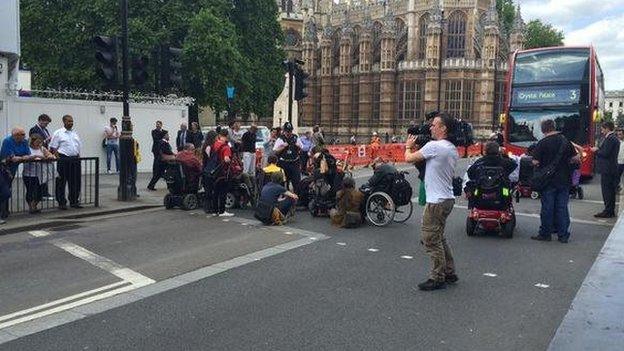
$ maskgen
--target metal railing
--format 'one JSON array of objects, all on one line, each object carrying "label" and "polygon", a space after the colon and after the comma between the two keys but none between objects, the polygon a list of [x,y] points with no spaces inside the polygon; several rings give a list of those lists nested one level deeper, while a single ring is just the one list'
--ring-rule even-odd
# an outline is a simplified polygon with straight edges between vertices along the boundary
[{"label": "metal railing", "polygon": [[[56,160],[34,160],[18,164],[17,169],[11,183],[11,198],[7,200],[5,205],[0,204],[0,211],[8,211],[12,214],[30,211],[29,202],[38,201],[38,209],[44,211],[58,208],[60,200],[65,202],[67,206],[78,204],[82,206],[90,206],[99,207],[99,157],[82,157],[80,158],[60,158]],[[11,169],[11,163],[2,166]]]}]

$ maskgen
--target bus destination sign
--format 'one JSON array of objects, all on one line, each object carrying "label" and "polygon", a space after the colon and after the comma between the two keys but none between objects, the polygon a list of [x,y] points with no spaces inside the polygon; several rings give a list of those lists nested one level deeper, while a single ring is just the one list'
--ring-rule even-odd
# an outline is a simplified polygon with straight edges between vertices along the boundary
[{"label": "bus destination sign", "polygon": [[578,104],[580,101],[580,88],[567,86],[558,86],[556,87],[538,87],[514,88],[514,91],[512,105],[515,107],[533,106],[546,105],[563,105]]}]

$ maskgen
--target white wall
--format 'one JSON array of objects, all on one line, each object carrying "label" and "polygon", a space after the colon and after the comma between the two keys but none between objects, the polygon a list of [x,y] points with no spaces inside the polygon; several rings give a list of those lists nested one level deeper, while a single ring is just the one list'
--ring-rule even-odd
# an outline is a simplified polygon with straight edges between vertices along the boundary
[{"label": "white wall", "polygon": [[[6,121],[0,121],[0,135],[4,137],[9,134],[11,129],[16,126],[22,126],[28,131],[37,121],[38,114],[46,113],[51,117],[52,121],[48,128],[51,133],[62,127],[61,117],[66,114],[72,115],[74,119],[74,127],[80,136],[84,145],[81,156],[86,157],[100,157],[100,172],[106,172],[106,157],[105,150],[101,147],[104,126],[108,124],[110,118],[115,117],[119,120],[118,125],[121,129],[122,103],[116,102],[50,99],[44,98],[19,97],[8,97],[4,104],[7,117]],[[187,120],[188,107],[184,106],[175,106],[144,104],[130,104],[130,112],[134,126],[133,137],[139,142],[142,159],[138,166],[138,172],[151,172],[153,159],[151,151],[152,142],[151,131],[155,126],[156,120],[162,120],[165,129],[171,133],[171,144],[175,146],[175,137],[180,123]],[[101,106],[105,108],[101,114]]]}]

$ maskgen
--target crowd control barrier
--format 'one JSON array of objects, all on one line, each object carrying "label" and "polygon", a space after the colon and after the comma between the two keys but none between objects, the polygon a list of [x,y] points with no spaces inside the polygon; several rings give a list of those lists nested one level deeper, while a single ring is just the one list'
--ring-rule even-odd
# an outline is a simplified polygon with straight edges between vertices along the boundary
[{"label": "crowd control barrier", "polygon": [[[86,157],[84,158],[61,158],[53,161],[39,160],[20,163],[14,177],[11,182],[11,197],[0,205],[0,211],[7,211],[11,213],[27,212],[29,210],[28,201],[35,199],[39,200],[38,208],[42,210],[54,209],[58,206],[57,188],[60,193],[61,180],[65,181],[64,193],[67,201],[66,205],[70,206],[70,196],[69,183],[71,183],[74,194],[79,188],[78,200],[80,205],[99,207],[99,157]],[[29,173],[24,177],[24,167],[29,168]],[[8,170],[10,165],[6,164],[1,166]],[[65,174],[63,179],[59,178],[61,173]]]}]

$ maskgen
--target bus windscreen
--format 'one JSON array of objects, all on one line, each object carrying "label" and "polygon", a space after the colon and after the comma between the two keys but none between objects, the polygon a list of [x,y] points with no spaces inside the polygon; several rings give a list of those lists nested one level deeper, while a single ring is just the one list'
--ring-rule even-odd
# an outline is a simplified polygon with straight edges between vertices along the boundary
[{"label": "bus windscreen", "polygon": [[[524,147],[527,147],[535,143],[544,136],[541,130],[541,122],[547,119],[551,119],[555,121],[556,129],[564,135],[569,140],[580,145],[584,145],[587,141],[587,126],[585,122],[587,119],[584,113],[578,109],[572,108],[564,108],[549,110],[543,109],[514,111],[510,111],[509,122],[509,141],[513,144]],[[582,114],[584,118],[581,118]]]},{"label": "bus windscreen", "polygon": [[570,81],[580,82],[589,80],[589,49],[568,49],[566,50],[555,50],[533,51],[519,53],[515,59],[513,77],[513,85],[521,84],[540,83],[549,82],[547,83]]}]

